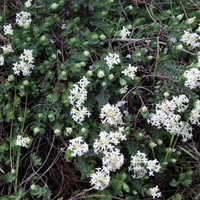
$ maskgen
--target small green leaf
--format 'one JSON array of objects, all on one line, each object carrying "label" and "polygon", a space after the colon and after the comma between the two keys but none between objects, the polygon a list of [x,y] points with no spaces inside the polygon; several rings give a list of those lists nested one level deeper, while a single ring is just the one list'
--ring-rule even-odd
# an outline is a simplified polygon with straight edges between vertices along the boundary
[{"label": "small green leaf", "polygon": [[178,193],[172,197],[172,200],[182,200],[182,197],[180,193]]},{"label": "small green leaf", "polygon": [[65,159],[67,159],[67,160],[71,157],[72,151],[68,149],[68,150],[65,151]]},{"label": "small green leaf", "polygon": [[123,185],[122,185],[124,190],[128,193],[130,192],[130,187],[128,186],[129,185],[124,182]]}]

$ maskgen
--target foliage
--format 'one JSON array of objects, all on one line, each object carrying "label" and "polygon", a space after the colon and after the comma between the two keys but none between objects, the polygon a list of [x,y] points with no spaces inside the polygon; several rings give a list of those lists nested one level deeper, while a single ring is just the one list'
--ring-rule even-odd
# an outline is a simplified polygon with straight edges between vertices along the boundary
[{"label": "foliage", "polygon": [[199,146],[200,104],[199,97],[200,75],[200,9],[199,1],[155,1],[73,0],[60,0],[56,2],[47,0],[9,1],[4,0],[0,7],[0,121],[1,125],[0,142],[0,194],[2,200],[16,199],[85,199],[89,200],[130,199],[198,199],[200,195],[199,166]]}]

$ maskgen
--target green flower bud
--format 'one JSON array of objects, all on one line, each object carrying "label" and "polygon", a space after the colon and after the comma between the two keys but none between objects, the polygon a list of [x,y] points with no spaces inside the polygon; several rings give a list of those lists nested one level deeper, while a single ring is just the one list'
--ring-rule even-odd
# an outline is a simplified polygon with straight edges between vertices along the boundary
[{"label": "green flower bud", "polygon": [[149,144],[150,148],[154,148],[158,145],[157,144],[151,141]]},{"label": "green flower bud", "polygon": [[88,57],[90,54],[90,52],[89,51],[85,51],[83,52],[84,56]]},{"label": "green flower bud", "polygon": [[157,142],[158,145],[162,145],[163,143],[164,142],[160,139],[158,139]]},{"label": "green flower bud", "polygon": [[23,83],[24,86],[29,86],[29,81],[28,80],[24,80]]},{"label": "green flower bud", "polygon": [[15,80],[15,77],[12,73],[9,77],[8,75],[8,82],[11,82]]},{"label": "green flower bud", "polygon": [[100,78],[101,78],[105,77],[105,74],[103,70],[99,70],[97,73],[97,77]]},{"label": "green flower bud", "polygon": [[72,134],[73,130],[73,128],[71,127],[66,127],[65,130],[67,134]]},{"label": "green flower bud", "polygon": [[113,80],[115,78],[113,74],[110,74],[108,78],[110,79],[108,80]]},{"label": "green flower bud", "polygon": [[107,84],[104,80],[101,84],[102,87],[106,86]]},{"label": "green flower bud", "polygon": [[40,131],[39,127],[35,127],[33,130],[34,134],[38,134]]},{"label": "green flower bud", "polygon": [[81,133],[86,133],[87,129],[83,127],[82,129],[81,127]]},{"label": "green flower bud", "polygon": [[57,128],[57,129],[54,130],[54,134],[57,136],[59,136],[61,134],[61,130]]},{"label": "green flower bud", "polygon": [[56,10],[59,5],[60,4],[54,3],[49,7],[53,10]]},{"label": "green flower bud", "polygon": [[93,75],[93,71],[92,70],[88,70],[87,72],[87,76],[91,77]]},{"label": "green flower bud", "polygon": [[166,98],[170,97],[169,96],[169,94],[170,93],[166,92],[162,95]]},{"label": "green flower bud", "polygon": [[102,34],[98,37],[102,40],[105,40],[106,38],[107,37],[103,34]]}]

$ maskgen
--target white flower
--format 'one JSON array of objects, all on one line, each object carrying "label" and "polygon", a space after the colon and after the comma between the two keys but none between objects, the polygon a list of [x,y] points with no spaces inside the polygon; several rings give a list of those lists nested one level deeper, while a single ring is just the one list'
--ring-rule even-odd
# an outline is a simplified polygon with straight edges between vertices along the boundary
[{"label": "white flower", "polygon": [[129,77],[133,80],[135,76],[136,71],[137,73],[137,68],[139,67],[130,66],[132,65],[130,63],[129,66],[121,72],[124,74],[124,75]]},{"label": "white flower", "polygon": [[84,77],[77,83],[81,86],[79,87],[87,87],[89,84],[90,83],[86,77]]},{"label": "white flower", "polygon": [[119,149],[115,149],[110,152],[107,152],[103,158],[102,159],[103,166],[107,168],[110,171],[114,172],[118,169],[120,169],[124,162],[124,155],[121,153],[120,153]]},{"label": "white flower", "polygon": [[31,17],[30,13],[24,11],[20,11],[22,12],[16,14],[16,23],[20,26],[26,28],[28,28],[29,27],[32,20]]},{"label": "white flower", "polygon": [[196,108],[192,109],[190,118],[189,119],[191,124],[195,124],[199,126],[200,124],[200,100],[197,100],[195,103],[195,107]]},{"label": "white flower", "polygon": [[192,127],[189,123],[185,122],[183,122],[181,121],[178,125],[176,132],[177,134],[182,136],[182,141],[185,142],[189,140],[190,138],[191,140],[193,136],[192,131]]},{"label": "white flower", "polygon": [[187,96],[183,94],[178,96],[174,96],[171,101],[170,101],[166,99],[162,102],[156,105],[156,113],[154,114],[150,114],[148,120],[147,118],[147,122],[154,126],[155,126],[159,129],[160,128],[165,128],[169,133],[174,134],[181,135],[183,141],[187,141],[187,140],[192,138],[192,128],[188,123],[181,121],[181,115],[177,114],[177,112],[184,112],[187,108],[189,103],[189,99],[186,97]]},{"label": "white flower", "polygon": [[11,44],[6,45],[2,46],[1,47],[3,51],[3,54],[5,54],[9,53],[14,52],[12,48]]},{"label": "white flower", "polygon": [[161,168],[161,167],[157,159],[153,159],[155,160],[148,160],[147,165],[147,167],[146,167],[149,171],[149,176],[153,176],[154,174],[154,172],[159,172]]},{"label": "white flower", "polygon": [[110,53],[104,58],[106,61],[106,63],[109,67],[109,69],[113,69],[115,64],[116,65],[117,65],[121,62],[118,54],[114,53]]},{"label": "white flower", "polygon": [[71,104],[73,105],[77,105],[78,107],[82,105],[86,101],[87,97],[87,90],[85,88],[81,87],[78,85],[74,85],[74,88],[70,90],[70,94],[69,99]]},{"label": "white flower", "polygon": [[5,25],[3,26],[4,34],[7,35],[13,35],[13,30],[11,24],[7,25]]},{"label": "white flower", "polygon": [[24,49],[24,50],[23,54],[20,55],[20,59],[23,61],[27,62],[28,63],[33,63],[33,56],[32,52],[33,50]]},{"label": "white flower", "polygon": [[0,66],[3,66],[4,64],[4,56],[0,54]]},{"label": "white flower", "polygon": [[103,152],[105,155],[108,151],[112,151],[112,150],[114,147],[112,143],[112,137],[110,137],[110,133],[108,133],[105,131],[101,131],[99,134],[99,139],[95,139],[95,142],[93,144],[93,148],[95,153],[98,154],[99,152]]},{"label": "white flower", "polygon": [[195,68],[191,68],[191,69],[185,71],[183,75],[186,79],[185,84],[185,86],[191,88],[189,89],[193,89],[196,88],[200,86],[200,70],[199,70]]},{"label": "white flower", "polygon": [[21,135],[17,135],[16,143],[15,141],[16,146],[26,147],[30,144],[31,140],[29,137],[24,137]]},{"label": "white flower", "polygon": [[84,142],[82,137],[79,137],[69,140],[69,147],[67,149],[72,151],[71,156],[72,157],[81,156],[88,152],[88,144]]},{"label": "white flower", "polygon": [[173,101],[176,106],[178,112],[182,112],[186,110],[188,106],[189,100],[186,95],[182,94],[183,95],[179,95],[178,97],[173,96],[172,103]]},{"label": "white flower", "polygon": [[184,34],[182,36],[181,41],[187,45],[191,46],[191,48],[200,47],[200,36],[196,33],[191,33],[187,31],[184,31]]},{"label": "white flower", "polygon": [[104,108],[101,108],[100,118],[103,124],[106,123],[110,125],[111,126],[115,126],[123,124],[122,117],[123,117],[119,109],[116,105],[112,105],[108,103],[107,104],[102,107]]},{"label": "white flower", "polygon": [[27,8],[32,6],[32,0],[27,0],[25,3],[25,7],[27,7]]},{"label": "white flower", "polygon": [[116,145],[120,143],[120,141],[126,140],[126,136],[124,134],[123,136],[124,127],[120,127],[119,126],[118,131],[109,131],[111,132],[102,131],[100,132],[99,137],[98,139],[95,139],[95,142],[93,144],[94,151],[96,154],[100,152],[107,154],[107,152],[110,152],[114,150],[115,148],[114,144],[115,145]]},{"label": "white flower", "polygon": [[180,14],[176,16],[176,17],[179,21],[182,20],[182,19],[184,15],[185,14]]},{"label": "white flower", "polygon": [[126,39],[128,35],[129,37],[131,33],[126,27],[123,26],[123,28],[120,32],[120,37],[121,35],[122,39]]},{"label": "white flower", "polygon": [[161,193],[157,185],[155,185],[157,186],[149,189],[151,197],[152,195],[153,197],[153,199],[161,197]]},{"label": "white flower", "polygon": [[34,65],[27,63],[21,60],[20,61],[13,64],[14,67],[12,68],[14,72],[14,74],[18,75],[19,77],[20,73],[21,71],[23,75],[24,76],[29,76],[31,74],[32,70],[34,67]]},{"label": "white flower", "polygon": [[87,107],[83,106],[76,107],[76,106],[72,108],[70,114],[75,122],[80,123],[78,124],[82,124],[83,120],[84,122],[85,116],[89,117],[91,114],[89,110],[88,111]]},{"label": "white flower", "polygon": [[96,168],[96,172],[95,172],[90,175],[91,180],[90,181],[90,183],[95,186],[93,187],[97,190],[102,190],[107,187],[109,186],[110,180],[110,173],[108,169],[104,168]]},{"label": "white flower", "polygon": [[192,17],[194,18],[190,18],[186,20],[186,23],[190,25],[190,24],[194,23],[194,22],[196,18],[197,17]]}]

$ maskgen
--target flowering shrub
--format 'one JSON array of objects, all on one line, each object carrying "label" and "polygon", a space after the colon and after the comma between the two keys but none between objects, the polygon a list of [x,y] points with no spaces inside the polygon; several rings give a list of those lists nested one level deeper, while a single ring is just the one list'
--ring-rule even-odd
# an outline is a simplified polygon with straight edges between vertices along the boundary
[{"label": "flowering shrub", "polygon": [[189,199],[199,199],[200,195],[199,166],[199,148],[200,102],[199,98],[200,74],[200,14],[198,1],[141,1],[137,0],[131,1],[96,0],[90,1],[72,1],[60,0],[56,2],[46,0],[42,1],[26,0],[28,1],[4,1],[0,8],[0,80],[0,110],[1,136],[0,145],[0,195],[2,200],[17,199],[98,199],[102,200],[121,199],[127,200],[138,199],[170,199],[174,200]]}]

